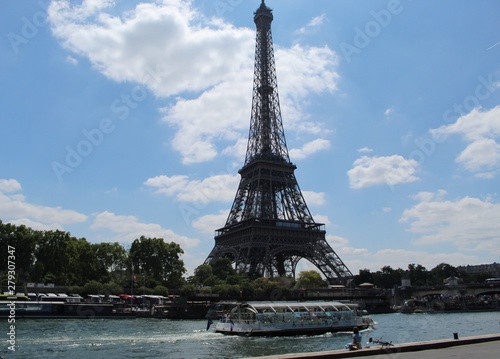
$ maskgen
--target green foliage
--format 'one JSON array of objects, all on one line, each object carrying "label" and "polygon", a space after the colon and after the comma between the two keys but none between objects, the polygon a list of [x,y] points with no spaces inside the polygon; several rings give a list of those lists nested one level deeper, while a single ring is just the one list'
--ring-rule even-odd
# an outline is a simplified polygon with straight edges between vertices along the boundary
[{"label": "green foliage", "polygon": [[187,297],[192,296],[196,293],[196,289],[194,285],[190,284],[185,284],[181,289],[181,295],[185,296]]},{"label": "green foliage", "polygon": [[[186,270],[180,256],[184,252],[177,243],[166,243],[162,238],[147,238],[143,237],[135,240],[129,252],[120,243],[90,243],[84,238],[77,239],[68,233],[59,230],[51,231],[36,231],[24,226],[17,226],[0,221],[0,248],[5,254],[10,246],[15,248],[17,278],[22,282],[52,283],[70,287],[74,293],[83,294],[117,294],[124,291],[124,287],[130,288],[132,269],[137,273],[142,274],[141,282],[135,285],[144,285],[150,288],[161,285],[165,288],[169,287],[180,288],[184,282],[183,276]],[[3,268],[7,268],[7,256],[0,256],[0,275]]]},{"label": "green foliage", "polygon": [[236,274],[236,272],[232,266],[231,260],[228,258],[221,258],[211,261],[209,265],[212,267],[212,274],[220,279],[224,280],[228,277]]},{"label": "green foliage", "polygon": [[394,269],[389,266],[384,266],[380,271],[370,272],[368,269],[360,270],[359,275],[355,276],[355,283],[358,285],[364,282],[372,282],[376,287],[389,289],[395,286],[400,286],[402,278],[410,279],[412,285],[416,286],[435,285],[442,285],[445,279],[453,276],[462,278],[467,282],[483,282],[487,274],[477,275],[472,276],[464,273],[460,273],[455,267],[445,263],[441,263],[429,271],[420,264],[409,264],[407,270],[399,269]]},{"label": "green foliage", "polygon": [[363,269],[361,270],[359,270],[359,274],[356,276],[355,277],[355,284],[358,285],[362,284],[363,283],[373,283],[373,276],[369,269]]},{"label": "green foliage", "polygon": [[202,283],[204,287],[205,286],[212,287],[219,284],[223,283],[224,281],[218,277],[214,275],[213,275],[208,278]]},{"label": "green foliage", "polygon": [[144,286],[140,286],[140,287],[136,289],[135,294],[140,295],[149,295],[158,294],[154,292],[154,289]]},{"label": "green foliage", "polygon": [[[17,279],[19,283],[30,282],[52,283],[68,286],[68,292],[85,296],[89,294],[117,294],[128,291],[133,285],[135,294],[153,294],[168,295],[168,288],[181,289],[181,293],[186,296],[195,295],[197,291],[207,294],[215,293],[228,298],[239,298],[260,297],[278,300],[285,299],[292,288],[319,288],[327,285],[318,272],[313,270],[300,272],[295,284],[292,277],[266,278],[250,278],[246,273],[238,273],[232,266],[231,259],[221,258],[198,266],[191,277],[186,281],[183,276],[186,272],[181,256],[184,252],[176,242],[167,243],[161,238],[147,238],[142,236],[134,241],[128,251],[118,242],[93,244],[82,238],[76,238],[64,231],[36,231],[22,225],[4,224],[0,219],[0,252],[7,253],[9,246],[15,247]],[[355,286],[368,281],[379,288],[392,288],[401,285],[401,278],[407,278],[411,280],[412,285],[442,285],[446,278],[453,276],[462,278],[466,283],[483,281],[491,275],[485,273],[471,274],[461,273],[454,267],[444,262],[429,271],[420,264],[409,264],[406,270],[385,266],[375,273],[363,268],[354,279]],[[4,284],[6,276],[3,268],[7,268],[7,256],[0,256],[0,278]],[[136,275],[137,281],[132,283],[132,274]]]},{"label": "green foliage", "polygon": [[232,285],[224,283],[225,284],[219,284],[217,285],[213,288],[213,292],[218,294],[222,298],[239,298],[241,294],[241,290],[239,285]]},{"label": "green foliage", "polygon": [[124,292],[123,287],[120,285],[116,283],[111,281],[103,285],[103,294],[109,295],[110,294],[116,295]]},{"label": "green foliage", "polygon": [[243,297],[253,297],[255,294],[255,288],[253,284],[253,283],[248,280],[246,281],[244,281],[240,286],[240,287],[242,294]]},{"label": "green foliage", "polygon": [[413,264],[409,264],[408,267],[408,275],[411,281],[412,285],[422,286],[425,285],[429,284],[429,281],[432,281],[432,273],[429,273],[426,269],[426,268],[419,264],[417,265]]},{"label": "green foliage", "polygon": [[[23,225],[17,226],[8,223],[4,224],[0,221],[0,248],[0,253],[6,254],[9,246],[15,247],[16,267],[19,280],[25,280],[29,277],[29,273],[33,270],[35,262],[35,258],[34,254],[39,235],[39,233]],[[8,255],[0,255],[0,271],[7,267]]]},{"label": "green foliage", "polygon": [[83,291],[83,287],[74,285],[68,287],[68,294],[77,294],[82,295]]},{"label": "green foliage", "polygon": [[183,261],[180,259],[180,255],[184,253],[180,246],[173,242],[167,243],[161,238],[147,238],[141,235],[140,239],[134,240],[130,249],[129,257],[134,273],[141,273],[151,279],[170,287],[179,287],[183,282],[182,275],[186,272]]},{"label": "green foliage", "polygon": [[50,272],[52,276],[50,281],[55,282],[61,285],[69,285],[75,282],[76,277],[74,269],[78,255],[78,240],[72,236],[67,232],[57,230],[55,231],[48,231],[42,232],[34,251],[36,260],[42,262],[44,271],[42,280],[46,282],[50,280],[46,278]]},{"label": "green foliage", "polygon": [[154,294],[164,296],[168,296],[169,294],[168,288],[164,286],[160,285],[158,285],[153,288],[153,290]]},{"label": "green foliage", "polygon": [[199,289],[199,293],[202,294],[212,294],[213,292],[212,293],[212,288],[210,287],[203,287]]},{"label": "green foliage", "polygon": [[82,289],[82,296],[86,296],[92,294],[104,294],[104,287],[101,283],[94,280],[91,280],[84,285]]},{"label": "green foliage", "polygon": [[212,266],[211,266],[207,264],[203,264],[199,266],[194,270],[194,277],[193,275],[194,280],[194,284],[202,284],[209,278],[213,275]]},{"label": "green foliage", "polygon": [[458,270],[454,267],[448,264],[444,263],[440,263],[434,268],[430,271],[430,275],[434,284],[443,284],[444,280],[452,276],[458,277]]},{"label": "green foliage", "polygon": [[297,281],[295,285],[296,288],[302,288],[306,289],[326,287],[327,286],[326,282],[322,279],[320,274],[314,270],[307,270],[299,273]]},{"label": "green foliage", "polygon": [[226,279],[226,283],[232,285],[238,285],[244,281],[245,279],[245,277],[241,275],[237,274],[239,275],[234,274],[236,275],[229,275]]},{"label": "green foliage", "polygon": [[396,286],[401,284],[402,270],[398,269],[396,270],[389,266],[384,266],[381,271],[376,272],[373,276],[374,280],[376,286],[382,288],[393,288],[396,284]]},{"label": "green foliage", "polygon": [[[284,299],[289,292],[292,286],[290,279],[286,278],[272,278],[272,279],[261,277],[251,282],[253,288],[253,294],[258,297],[266,297],[272,300],[280,300]],[[248,290],[252,290],[248,285],[244,285],[246,286],[242,286],[242,291],[245,296]]]}]

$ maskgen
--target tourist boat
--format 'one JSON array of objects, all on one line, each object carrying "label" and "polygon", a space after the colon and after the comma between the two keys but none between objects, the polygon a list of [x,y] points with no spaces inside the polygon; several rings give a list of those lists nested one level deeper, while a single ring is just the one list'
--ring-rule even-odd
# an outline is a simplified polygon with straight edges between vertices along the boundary
[{"label": "tourist boat", "polygon": [[334,301],[312,301],[310,302],[247,302],[238,304],[229,312],[224,314],[215,326],[215,332],[230,335],[259,336],[315,335],[330,332],[352,331],[355,326],[361,330],[371,327],[374,323],[369,316],[359,313],[357,304]]}]

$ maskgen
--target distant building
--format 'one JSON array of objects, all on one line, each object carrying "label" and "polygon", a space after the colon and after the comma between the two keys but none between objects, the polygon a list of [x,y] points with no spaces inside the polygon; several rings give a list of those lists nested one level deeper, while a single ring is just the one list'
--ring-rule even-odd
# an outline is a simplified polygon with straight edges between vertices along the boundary
[{"label": "distant building", "polygon": [[461,271],[463,271],[469,274],[480,274],[485,273],[491,276],[492,277],[500,277],[500,263],[495,262],[491,264],[470,265],[462,266],[458,266],[457,269]]},{"label": "distant building", "polygon": [[463,282],[462,279],[454,276],[452,276],[443,280],[443,283],[448,286],[456,286],[460,283]]}]

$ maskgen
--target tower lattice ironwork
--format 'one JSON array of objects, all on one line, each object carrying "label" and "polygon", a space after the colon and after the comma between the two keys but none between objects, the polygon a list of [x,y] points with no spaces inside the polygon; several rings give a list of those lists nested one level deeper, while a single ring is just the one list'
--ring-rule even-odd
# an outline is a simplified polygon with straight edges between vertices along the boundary
[{"label": "tower lattice ironwork", "polygon": [[307,206],[294,174],[296,167],[290,160],[283,128],[278,92],[271,28],[273,17],[272,11],[263,1],[254,14],[254,21],[256,25],[256,45],[251,119],[248,144],[244,166],[240,170],[241,180],[230,212],[224,227],[216,231],[214,248],[205,261],[206,265],[217,258],[230,258],[237,270],[246,272],[252,275],[274,277],[288,275],[295,276],[296,266],[301,259],[306,259],[318,268],[330,283],[345,283],[353,275],[325,239],[324,224],[315,222]]}]

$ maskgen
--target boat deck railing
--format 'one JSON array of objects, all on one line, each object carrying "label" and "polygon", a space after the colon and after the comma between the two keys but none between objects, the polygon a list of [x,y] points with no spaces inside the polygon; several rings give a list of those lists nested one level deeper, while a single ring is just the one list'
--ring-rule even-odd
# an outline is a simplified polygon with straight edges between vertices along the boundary
[{"label": "boat deck railing", "polygon": [[329,323],[334,323],[344,321],[351,321],[357,318],[353,315],[349,315],[349,313],[344,313],[345,315],[339,315],[328,313],[317,313],[312,313],[314,314],[306,313],[259,313],[255,315],[252,313],[247,314],[243,313],[236,317],[232,317],[228,316],[222,317],[220,321],[223,323],[230,323],[234,324],[237,323],[255,324],[262,323],[260,324],[283,323],[320,323],[324,324]]}]

